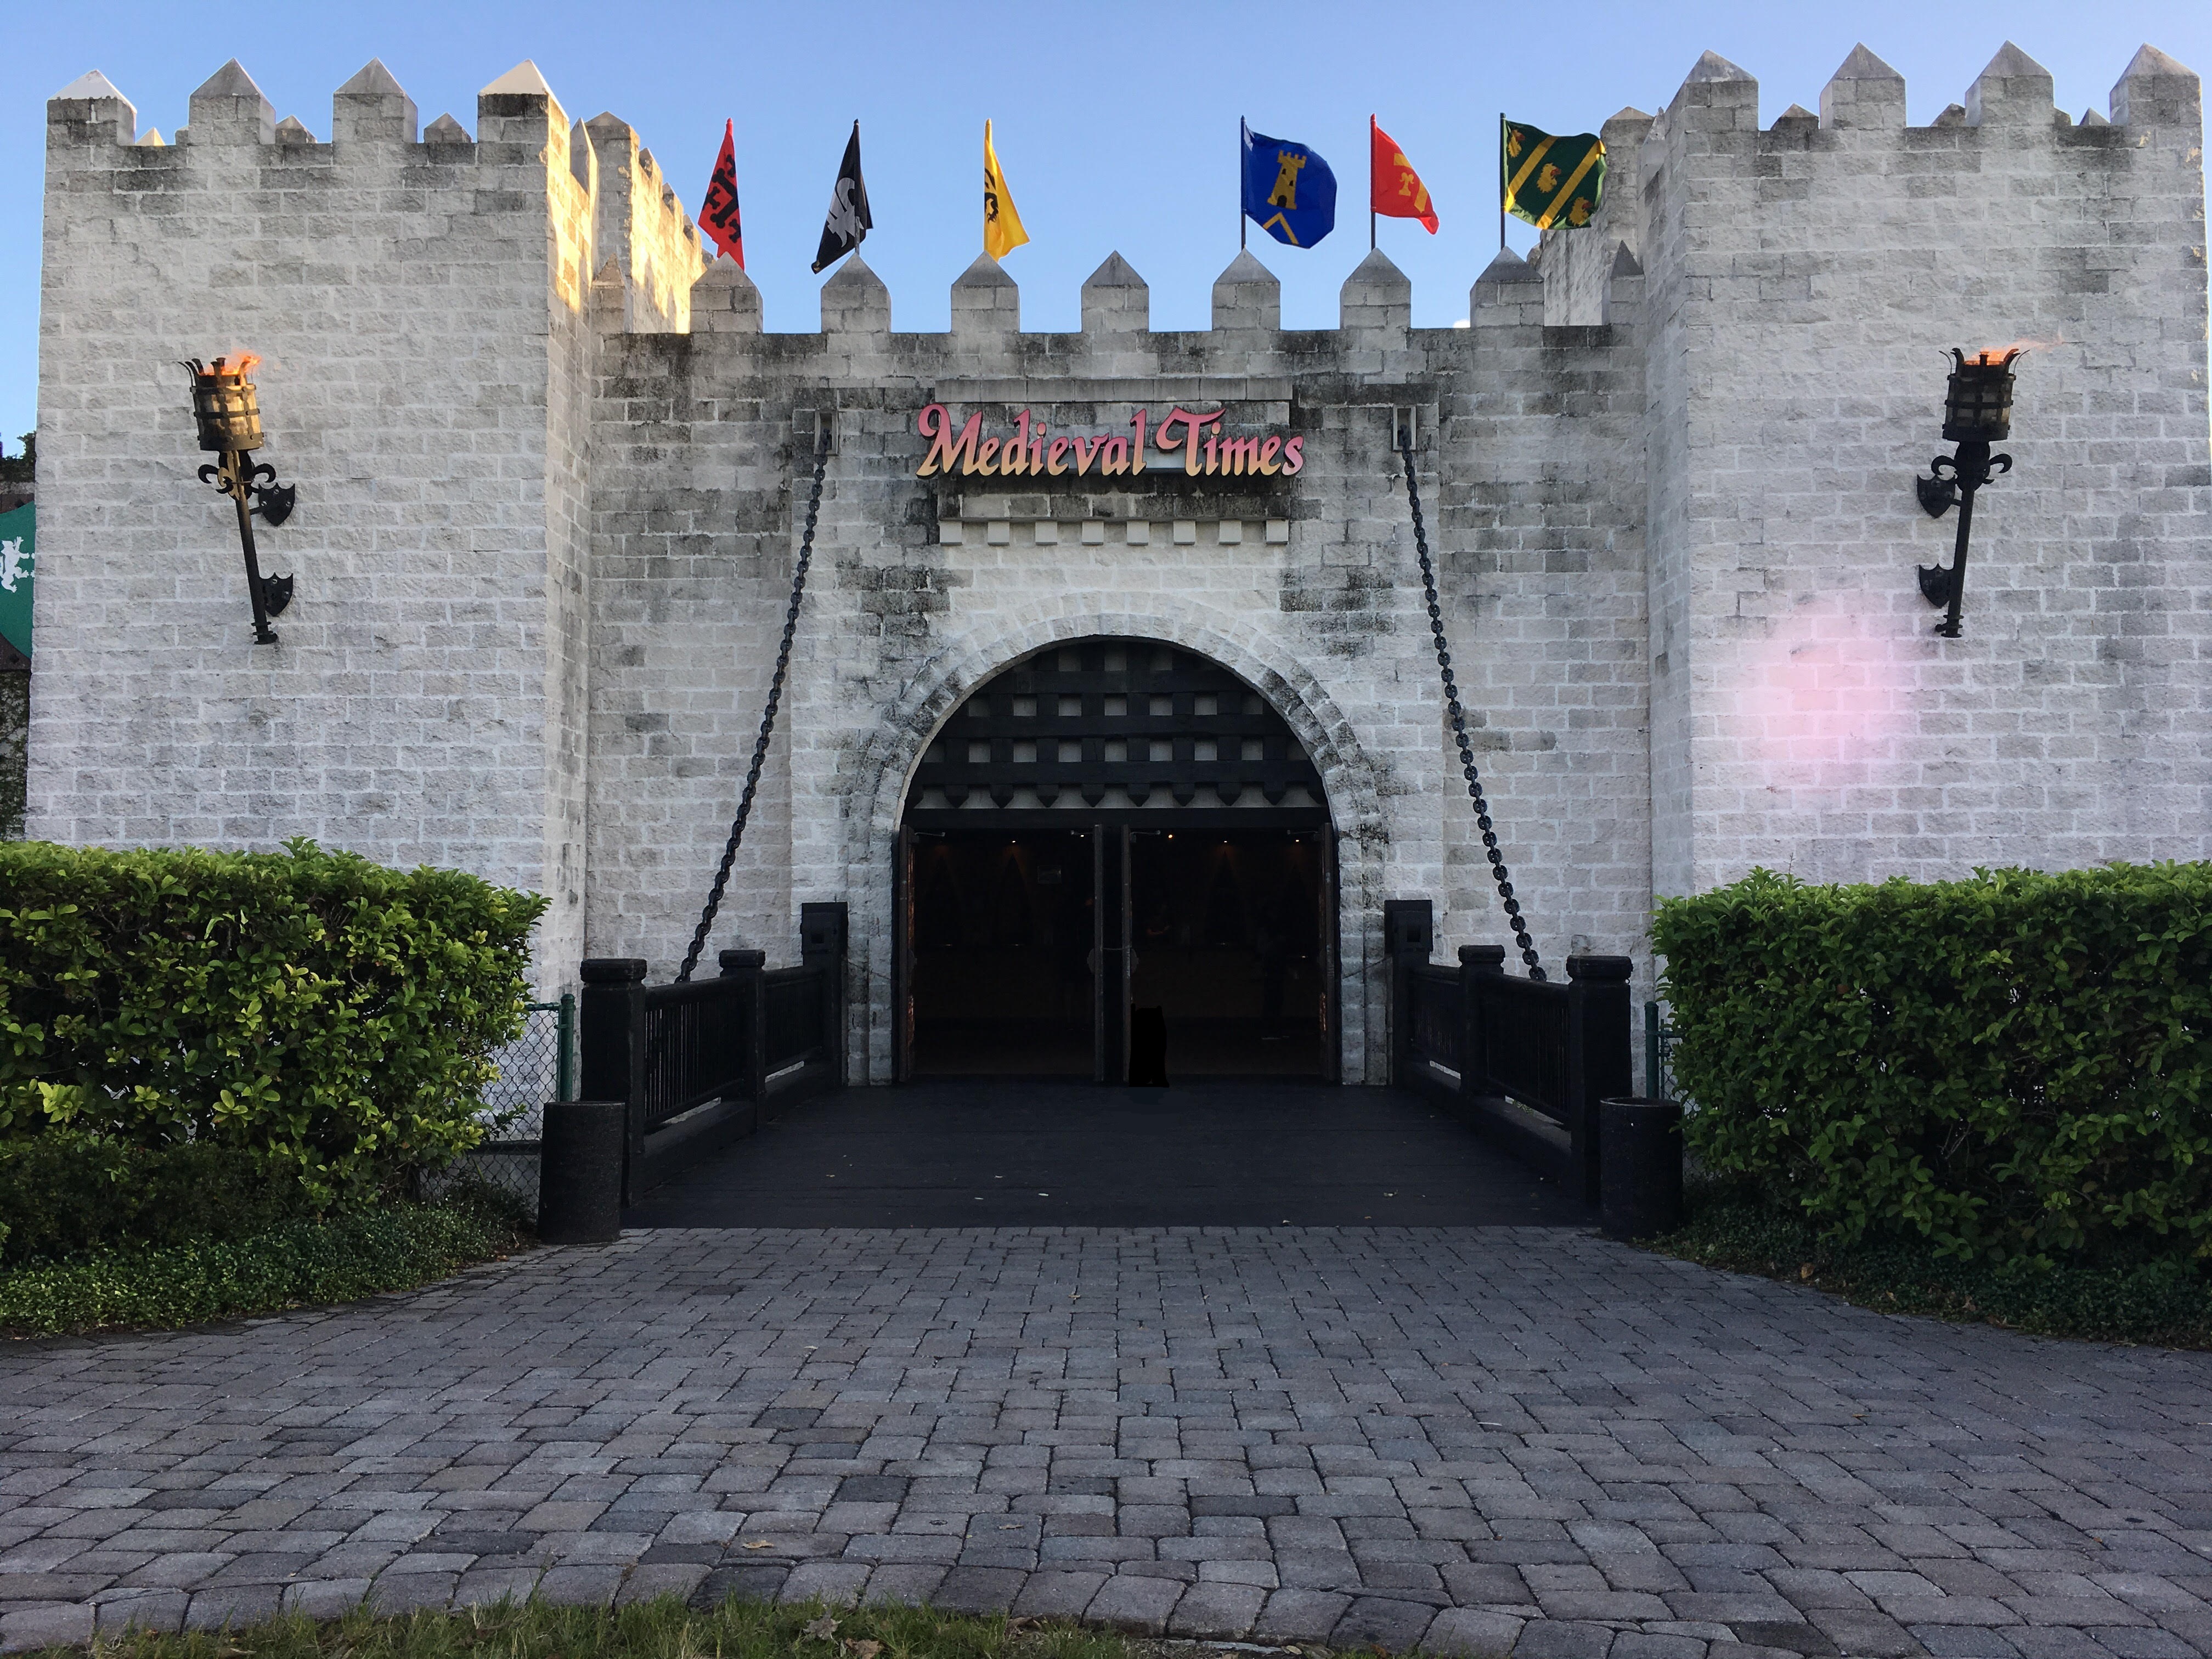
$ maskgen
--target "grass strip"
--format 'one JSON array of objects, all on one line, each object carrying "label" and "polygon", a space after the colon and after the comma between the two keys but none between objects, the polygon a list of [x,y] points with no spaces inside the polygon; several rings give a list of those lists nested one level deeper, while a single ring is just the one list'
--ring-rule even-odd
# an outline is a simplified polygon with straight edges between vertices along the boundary
[{"label": "grass strip", "polygon": [[1692,1195],[1686,1224],[1675,1232],[1646,1243],[1660,1253],[1711,1267],[1808,1285],[1869,1309],[1986,1323],[2041,1335],[2194,1349],[2212,1348],[2212,1284],[2197,1263],[2178,1259],[2153,1260],[2127,1266],[2088,1267],[2020,1258],[1996,1264],[1943,1257],[1924,1239],[1892,1235],[1841,1248],[1824,1244],[1807,1220],[1752,1196],[1723,1189]]},{"label": "grass strip", "polygon": [[0,1330],[15,1336],[71,1334],[117,1328],[167,1328],[415,1288],[482,1261],[512,1253],[527,1243],[513,1218],[489,1203],[462,1198],[439,1203],[411,1203],[290,1222],[244,1237],[105,1250],[70,1261],[27,1265],[0,1272]]},{"label": "grass strip", "polygon": [[[135,1631],[95,1639],[93,1651],[118,1659],[1144,1659],[1160,1646],[1062,1622],[956,1614],[906,1607],[826,1610],[818,1603],[781,1605],[732,1599],[703,1611],[667,1596],[617,1607],[504,1601],[457,1612],[422,1611],[384,1617],[361,1607],[328,1622],[296,1615],[220,1632],[155,1633]],[[55,1656],[82,1650],[49,1649]]]}]

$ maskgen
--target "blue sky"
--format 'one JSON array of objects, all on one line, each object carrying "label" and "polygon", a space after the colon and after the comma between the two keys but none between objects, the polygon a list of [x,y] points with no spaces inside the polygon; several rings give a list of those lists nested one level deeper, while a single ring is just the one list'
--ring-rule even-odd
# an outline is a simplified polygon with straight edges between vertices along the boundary
[{"label": "blue sky", "polygon": [[985,116],[1033,242],[1009,256],[1029,328],[1074,328],[1082,278],[1117,247],[1151,283],[1156,327],[1205,327],[1212,281],[1236,251],[1235,149],[1238,118],[1322,151],[1341,180],[1338,231],[1308,252],[1254,240],[1283,282],[1286,325],[1333,326],[1339,284],[1365,252],[1364,133],[1371,111],[1420,167],[1443,216],[1435,238],[1409,222],[1384,222],[1382,245],[1413,279],[1416,322],[1439,325],[1465,316],[1468,286],[1496,249],[1495,125],[1500,109],[1555,131],[1588,131],[1621,106],[1663,107],[1703,48],[1718,51],[1759,79],[1763,121],[1796,102],[1816,108],[1820,86],[1861,40],[1907,76],[1911,120],[1922,124],[1956,100],[2007,37],[2051,70],[2063,108],[2100,107],[2136,46],[2148,40],[2201,73],[2212,72],[2212,5],[2200,0],[1985,3],[1453,5],[1176,4],[1014,5],[994,0],[892,4],[416,3],[257,7],[0,0],[0,432],[13,439],[34,422],[44,100],[88,69],[100,69],[165,136],[184,120],[191,90],[235,54],[276,107],[328,137],[331,91],[372,56],[382,58],[429,119],[449,110],[474,131],[476,91],[523,58],[535,59],[572,118],[611,110],[631,123],[696,210],[726,118],[734,116],[750,270],[763,290],[770,329],[814,329],[820,280],[807,270],[847,129],[860,118],[876,225],[865,254],[891,289],[896,326],[943,329],[949,284],[980,249],[980,143]]}]

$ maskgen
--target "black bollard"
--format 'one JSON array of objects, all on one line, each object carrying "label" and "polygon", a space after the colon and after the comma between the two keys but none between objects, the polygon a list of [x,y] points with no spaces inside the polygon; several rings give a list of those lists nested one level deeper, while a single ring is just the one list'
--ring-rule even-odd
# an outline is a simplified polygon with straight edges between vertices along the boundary
[{"label": "black bollard", "polygon": [[1130,1018],[1128,1084],[1133,1087],[1168,1087],[1166,1053],[1167,1036],[1164,1007],[1133,1007]]},{"label": "black bollard", "polygon": [[551,1103],[545,1107],[542,1137],[538,1234],[548,1244],[577,1244],[610,1242],[619,1237],[625,1127],[625,1103],[619,1101],[573,1101]]},{"label": "black bollard", "polygon": [[1607,1236],[1620,1239],[1649,1238],[1673,1231],[1681,1224],[1683,1204],[1683,1149],[1680,1106],[1675,1102],[1637,1097],[1601,1099],[1599,1109],[1599,1168],[1601,1229]]}]

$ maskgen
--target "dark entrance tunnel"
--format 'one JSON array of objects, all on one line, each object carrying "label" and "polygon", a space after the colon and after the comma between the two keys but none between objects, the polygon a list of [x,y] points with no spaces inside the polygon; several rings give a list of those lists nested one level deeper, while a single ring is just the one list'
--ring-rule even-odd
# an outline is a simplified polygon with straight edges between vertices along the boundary
[{"label": "dark entrance tunnel", "polygon": [[1091,1076],[1094,1060],[1093,911],[1095,901],[1092,848],[1087,832],[1036,830],[1020,835],[977,830],[922,833],[913,848],[912,1065],[915,1075]]},{"label": "dark entrance tunnel", "polygon": [[929,747],[909,788],[901,838],[895,945],[901,1079],[994,1076],[1146,1082],[1150,1041],[1164,1018],[1169,1078],[1334,1078],[1335,854],[1320,775],[1281,714],[1218,662],[1149,640],[1100,638],[1055,647],[997,674],[967,699]]},{"label": "dark entrance tunnel", "polygon": [[915,1077],[1006,1075],[1088,1078],[1097,1070],[1100,1000],[1097,902],[1099,857],[1127,860],[1127,1006],[1163,1011],[1169,1073],[1175,1077],[1322,1076],[1328,989],[1323,975],[1323,835],[1285,830],[1137,830],[1109,826],[1087,830],[945,830],[918,834],[912,850],[912,1073]]}]

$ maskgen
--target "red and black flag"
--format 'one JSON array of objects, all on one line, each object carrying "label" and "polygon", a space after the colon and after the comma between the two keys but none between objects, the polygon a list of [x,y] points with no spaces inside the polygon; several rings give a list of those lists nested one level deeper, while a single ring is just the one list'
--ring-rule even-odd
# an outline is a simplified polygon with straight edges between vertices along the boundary
[{"label": "red and black flag", "polygon": [[856,119],[842,162],[812,269],[817,273],[856,248],[872,227],[872,218],[861,170],[859,124]]},{"label": "red and black flag", "polygon": [[732,258],[742,270],[744,260],[733,142],[733,121],[726,121],[726,135],[698,215],[698,226],[724,255]]}]

